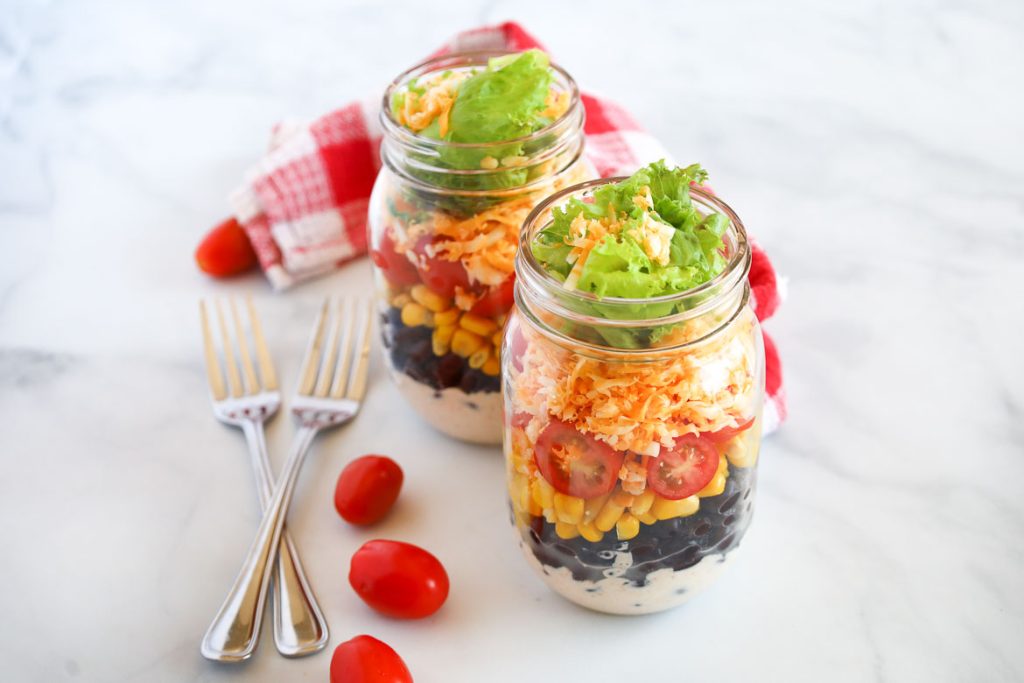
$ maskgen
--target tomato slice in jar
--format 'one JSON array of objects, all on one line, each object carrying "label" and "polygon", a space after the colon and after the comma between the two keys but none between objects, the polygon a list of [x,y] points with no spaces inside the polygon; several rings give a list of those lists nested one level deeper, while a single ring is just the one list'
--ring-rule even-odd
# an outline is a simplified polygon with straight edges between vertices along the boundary
[{"label": "tomato slice in jar", "polygon": [[381,270],[385,278],[393,285],[399,287],[413,285],[420,281],[419,274],[415,266],[405,255],[397,250],[396,244],[389,231],[385,230],[382,236],[379,249],[371,250],[371,258],[376,266]]},{"label": "tomato slice in jar", "polygon": [[677,439],[672,449],[662,449],[660,456],[648,458],[648,486],[657,494],[666,499],[677,500],[691,496],[705,487],[711,480],[717,471],[720,457],[715,445],[709,440],[693,434],[688,434]]},{"label": "tomato slice in jar", "polygon": [[514,300],[514,274],[498,285],[488,288],[470,310],[473,314],[483,317],[492,318],[508,312],[512,307]]},{"label": "tomato slice in jar", "polygon": [[722,443],[728,441],[738,434],[748,429],[753,425],[754,417],[752,416],[734,427],[725,427],[714,432],[701,434],[702,438],[708,439],[716,443]]},{"label": "tomato slice in jar", "polygon": [[560,493],[582,498],[593,498],[610,492],[615,486],[624,458],[624,453],[616,451],[608,445],[577,430],[572,426],[554,418],[539,436],[534,448],[535,461],[542,475]]},{"label": "tomato slice in jar", "polygon": [[468,291],[471,287],[468,274],[460,261],[452,261],[436,256],[431,256],[428,252],[427,246],[444,241],[426,234],[418,240],[414,248],[419,262],[416,267],[418,271],[420,280],[429,288],[440,295],[450,298],[455,295],[456,286]]}]

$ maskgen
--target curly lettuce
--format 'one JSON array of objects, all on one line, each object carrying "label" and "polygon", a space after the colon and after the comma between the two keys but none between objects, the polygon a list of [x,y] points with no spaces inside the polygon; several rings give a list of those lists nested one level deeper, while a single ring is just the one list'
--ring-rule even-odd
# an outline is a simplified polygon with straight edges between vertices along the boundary
[{"label": "curly lettuce", "polygon": [[[711,280],[726,268],[723,237],[729,226],[728,218],[721,213],[701,214],[690,197],[690,183],[703,183],[708,174],[697,164],[682,168],[669,168],[661,160],[639,170],[626,180],[597,188],[588,202],[575,198],[553,211],[552,222],[535,235],[530,247],[534,257],[551,276],[563,283],[568,281],[575,265],[571,260],[570,227],[579,216],[589,220],[604,220],[615,227],[587,253],[574,281],[568,288],[592,294],[599,299],[610,298],[637,300],[635,305],[611,307],[597,302],[585,302],[586,312],[602,317],[627,316],[636,320],[671,315],[674,304],[649,304],[645,300],[686,291]],[[653,257],[639,238],[652,227],[669,226],[671,235],[666,259]],[[652,340],[624,330],[600,330],[601,334],[614,346],[630,348],[639,347]],[[651,207],[637,197],[647,197],[648,191]]]}]

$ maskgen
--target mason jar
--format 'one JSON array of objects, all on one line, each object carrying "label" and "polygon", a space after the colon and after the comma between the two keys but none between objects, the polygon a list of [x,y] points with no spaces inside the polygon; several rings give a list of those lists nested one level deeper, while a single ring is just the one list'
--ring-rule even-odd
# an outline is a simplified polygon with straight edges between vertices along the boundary
[{"label": "mason jar", "polygon": [[552,94],[566,109],[557,119],[529,136],[509,141],[481,144],[451,143],[425,137],[400,124],[391,105],[396,93],[407,92],[410,85],[435,75],[481,68],[500,53],[477,52],[450,54],[431,59],[398,76],[386,91],[381,116],[384,134],[381,146],[382,167],[370,199],[368,229],[386,365],[401,394],[421,416],[441,432],[466,441],[488,444],[501,443],[500,347],[502,330],[513,301],[514,261],[521,224],[539,201],[561,188],[595,176],[583,157],[583,109],[575,81],[563,69],[553,64]]},{"label": "mason jar", "polygon": [[552,209],[575,197],[585,200],[597,186],[622,180],[614,177],[569,187],[539,205],[526,220],[516,262],[515,308],[507,323],[503,354],[505,409],[504,444],[512,519],[525,557],[549,587],[569,600],[600,612],[638,614],[660,611],[682,603],[714,581],[735,556],[752,518],[764,391],[764,349],[759,324],[749,304],[750,251],[742,222],[723,201],[696,187],[690,193],[700,213],[723,213],[730,223],[723,237],[726,267],[717,277],[691,290],[647,300],[603,298],[567,288],[544,271],[530,250],[531,240],[550,222]]}]

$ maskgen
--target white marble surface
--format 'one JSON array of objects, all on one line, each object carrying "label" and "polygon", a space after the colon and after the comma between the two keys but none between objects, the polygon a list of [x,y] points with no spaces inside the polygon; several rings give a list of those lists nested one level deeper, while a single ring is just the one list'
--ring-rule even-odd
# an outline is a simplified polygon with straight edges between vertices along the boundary
[{"label": "white marble surface", "polygon": [[[385,639],[403,654],[419,681],[1018,681],[1024,679],[1024,354],[1024,94],[1024,5],[1013,0],[868,2],[590,3],[586,15],[553,1],[402,3],[290,2],[266,9],[247,2],[4,2],[0,8],[0,604],[0,665],[3,681],[326,681],[330,652],[297,662],[280,659],[268,638],[252,663],[224,668],[201,660],[197,645],[258,520],[242,438],[211,418],[200,360],[195,301],[201,295],[253,292],[270,325],[270,340],[286,379],[291,378],[318,296],[366,286],[367,263],[278,297],[256,275],[227,284],[207,282],[192,267],[191,252],[202,230],[225,213],[225,196],[260,149],[273,121],[312,114],[372,91],[460,27],[516,16],[537,33],[584,85],[620,99],[683,160],[699,160],[790,278],[789,302],[770,326],[785,356],[792,419],[763,449],[759,509],[742,558],[716,587],[676,612],[647,618],[608,618],[583,611],[555,597],[532,575],[509,537],[498,452],[456,444],[427,430],[408,410],[377,368],[366,414],[347,430],[320,439],[301,482],[291,524],[333,628],[332,645],[363,631]],[[348,555],[371,535],[411,540],[434,550],[451,569],[452,599],[435,618],[411,624],[380,619],[359,602],[345,582]],[[393,454],[406,467],[408,484],[395,515],[373,531],[356,531],[340,522],[329,503],[335,477],[347,458],[370,450]],[[288,418],[271,425],[270,444],[279,455],[291,436]]]}]

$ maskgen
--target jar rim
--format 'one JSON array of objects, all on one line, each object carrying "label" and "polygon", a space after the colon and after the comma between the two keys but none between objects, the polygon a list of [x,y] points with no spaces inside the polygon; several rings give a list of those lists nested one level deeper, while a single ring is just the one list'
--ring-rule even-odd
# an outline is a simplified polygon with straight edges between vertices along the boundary
[{"label": "jar rim", "polygon": [[[713,308],[738,285],[745,281],[750,268],[751,256],[747,234],[744,225],[732,208],[715,195],[697,186],[690,186],[690,192],[699,202],[724,214],[730,222],[726,234],[732,234],[735,244],[728,262],[722,272],[706,282],[684,291],[647,298],[599,297],[593,293],[567,289],[541,266],[533,254],[529,244],[539,228],[538,221],[556,205],[571,195],[584,193],[597,187],[627,180],[629,176],[617,176],[588,181],[567,187],[553,194],[537,205],[526,218],[521,230],[515,265],[518,287],[531,287],[544,295],[542,305],[552,313],[589,324],[626,328],[670,324],[699,316]],[[575,302],[592,302],[606,307],[664,304],[694,304],[667,316],[642,319],[592,316],[561,304],[560,298]]]},{"label": "jar rim", "polygon": [[[421,145],[429,149],[472,149],[483,150],[501,145],[523,144],[542,138],[567,125],[571,118],[579,115],[581,107],[581,95],[575,79],[563,68],[552,60],[549,64],[550,68],[563,78],[570,95],[570,104],[561,116],[542,128],[527,135],[508,140],[482,143],[453,143],[426,137],[409,130],[395,119],[391,110],[391,100],[397,89],[405,85],[409,80],[438,70],[442,64],[448,67],[486,65],[488,59],[526,51],[471,50],[446,53],[429,58],[411,67],[394,78],[384,91],[379,117],[385,133],[408,145]],[[477,170],[466,170],[473,173]]]}]

